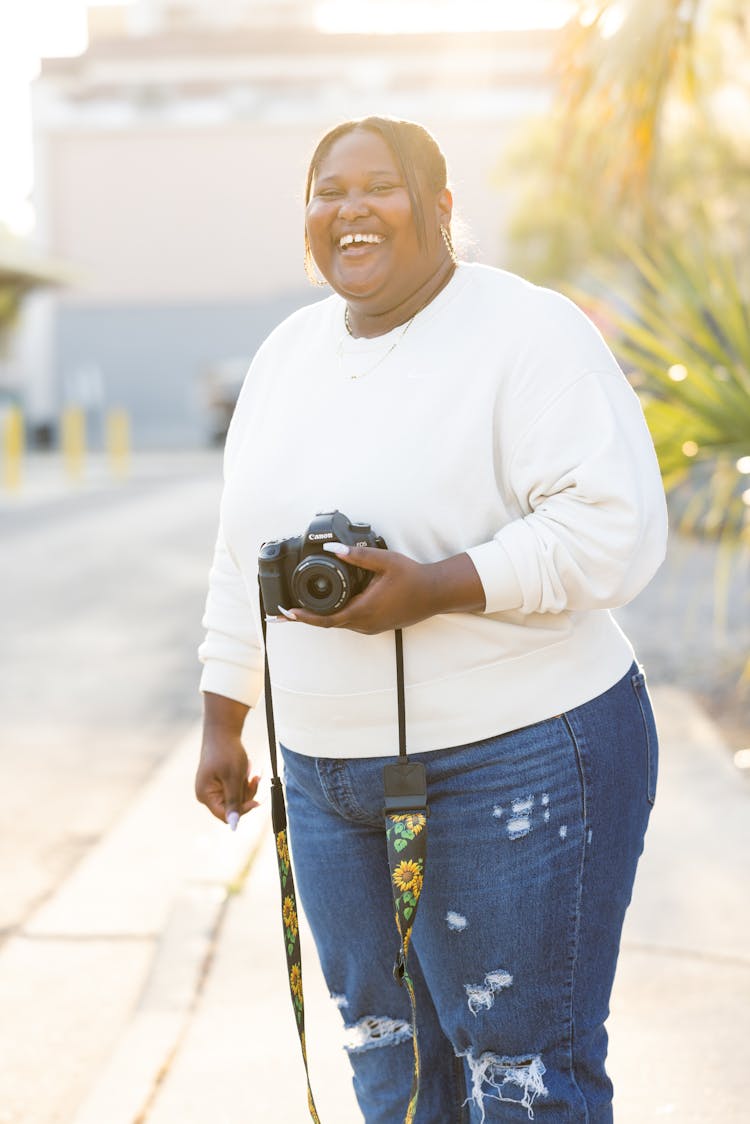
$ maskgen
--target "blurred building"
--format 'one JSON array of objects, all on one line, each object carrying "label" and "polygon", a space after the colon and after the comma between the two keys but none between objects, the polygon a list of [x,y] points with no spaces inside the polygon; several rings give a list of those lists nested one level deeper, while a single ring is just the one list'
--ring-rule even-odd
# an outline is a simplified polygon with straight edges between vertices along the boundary
[{"label": "blurred building", "polygon": [[90,10],[90,47],[78,58],[45,60],[34,93],[37,234],[43,249],[76,265],[75,285],[60,294],[31,298],[20,346],[29,376],[27,399],[32,422],[44,423],[70,400],[96,411],[111,403],[129,408],[138,444],[184,444],[205,440],[214,424],[206,401],[212,385],[231,388],[265,333],[289,310],[322,294],[308,285],[302,269],[302,192],[307,161],[320,133],[343,118],[376,112],[419,119],[434,131],[447,155],[458,209],[468,225],[475,258],[502,262],[503,200],[493,180],[507,135],[530,113],[544,108],[551,94],[546,74],[554,41],[552,31],[369,36],[325,33],[316,27],[314,0],[141,0],[133,5]]}]

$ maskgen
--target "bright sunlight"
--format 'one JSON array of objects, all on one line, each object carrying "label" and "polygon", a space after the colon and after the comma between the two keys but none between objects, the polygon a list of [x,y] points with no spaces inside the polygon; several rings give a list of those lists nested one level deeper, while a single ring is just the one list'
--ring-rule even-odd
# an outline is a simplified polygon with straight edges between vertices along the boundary
[{"label": "bright sunlight", "polygon": [[576,10],[576,4],[567,0],[454,0],[324,0],[318,6],[316,21],[321,30],[334,33],[373,33],[504,30],[560,28]]}]

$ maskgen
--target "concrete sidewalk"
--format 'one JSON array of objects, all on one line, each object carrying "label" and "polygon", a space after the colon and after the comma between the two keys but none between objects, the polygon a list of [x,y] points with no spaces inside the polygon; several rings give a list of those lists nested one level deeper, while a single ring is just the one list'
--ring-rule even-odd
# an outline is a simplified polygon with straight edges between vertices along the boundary
[{"label": "concrete sidewalk", "polygon": [[134,487],[149,485],[167,478],[190,477],[196,473],[221,475],[221,450],[213,447],[199,448],[132,451],[124,464],[114,465],[109,456],[101,451],[90,451],[85,455],[78,475],[72,475],[62,454],[57,450],[28,452],[23,459],[19,487],[9,488],[0,480],[0,519],[22,512],[61,507],[70,501],[120,494]]},{"label": "concrete sidewalk", "polygon": [[[0,1026],[0,1123],[5,1124],[206,1124],[234,1120],[263,1124],[305,1124],[307,1116],[302,1064],[287,992],[273,843],[266,810],[244,818],[235,836],[190,800],[198,739],[193,738],[175,753],[123,819],[45,908],[0,952],[0,1003],[15,1014]],[[656,1124],[666,1118],[684,1124],[738,1124],[748,1118],[750,1014],[750,786],[732,765],[718,732],[689,696],[671,687],[653,690],[662,744],[659,794],[628,920],[609,1024],[617,1124]],[[361,1117],[353,1097],[337,1014],[322,982],[309,932],[302,926],[308,1040],[313,1088],[323,1124],[355,1124]],[[249,733],[258,762],[267,758],[259,712]]]}]

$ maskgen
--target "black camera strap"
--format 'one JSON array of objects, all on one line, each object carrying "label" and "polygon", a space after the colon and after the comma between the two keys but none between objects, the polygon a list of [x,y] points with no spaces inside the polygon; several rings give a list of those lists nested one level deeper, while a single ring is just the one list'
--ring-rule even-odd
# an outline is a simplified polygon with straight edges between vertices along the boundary
[{"label": "black camera strap", "polygon": [[260,615],[264,647],[264,683],[266,718],[272,774],[271,787],[272,826],[276,843],[276,854],[281,890],[281,908],[289,987],[306,1077],[309,1114],[316,1124],[320,1123],[311,1088],[305,1036],[304,1005],[297,900],[288,844],[286,810],[282,783],[278,774],[277,755],[277,743],[273,711],[271,681],[267,653],[267,627],[264,606],[259,586]]},{"label": "black camera strap", "polygon": [[[422,889],[426,863],[427,817],[426,775],[424,764],[409,761],[406,752],[405,699],[402,631],[395,630],[399,751],[398,760],[384,767],[384,811],[387,849],[392,888],[395,918],[400,938],[400,945],[393,970],[394,978],[407,989],[411,1008],[414,1063],[411,1090],[403,1124],[413,1124],[418,1098],[421,1067],[417,1033],[415,991],[408,969],[408,954],[412,930]],[[261,623],[265,654],[264,667],[265,707],[272,775],[271,786],[272,820],[281,890],[282,919],[290,992],[306,1076],[309,1113],[315,1124],[320,1123],[311,1088],[305,1037],[304,1005],[297,901],[288,843],[285,801],[277,763],[277,747],[267,649],[267,625],[261,594],[259,598]]]}]

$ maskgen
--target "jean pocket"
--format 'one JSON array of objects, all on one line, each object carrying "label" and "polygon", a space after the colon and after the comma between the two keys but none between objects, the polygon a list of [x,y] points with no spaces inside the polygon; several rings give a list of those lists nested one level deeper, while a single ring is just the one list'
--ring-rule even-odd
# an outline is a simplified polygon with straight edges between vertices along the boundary
[{"label": "jean pocket", "polygon": [[646,748],[647,787],[647,797],[649,804],[653,805],[655,801],[658,767],[658,739],[653,711],[647,689],[645,675],[640,671],[632,675],[631,682],[640,711],[643,723]]}]

